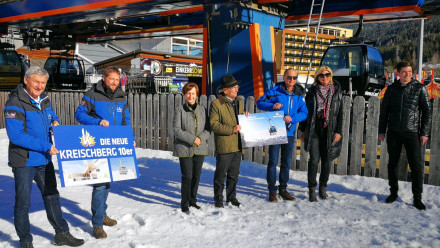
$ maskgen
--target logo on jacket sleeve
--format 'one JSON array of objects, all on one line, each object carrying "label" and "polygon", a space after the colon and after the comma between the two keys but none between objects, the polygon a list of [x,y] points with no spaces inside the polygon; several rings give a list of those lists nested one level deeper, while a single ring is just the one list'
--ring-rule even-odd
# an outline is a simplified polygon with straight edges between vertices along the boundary
[{"label": "logo on jacket sleeve", "polygon": [[6,119],[11,119],[15,118],[16,114],[15,112],[7,112],[5,116]]},{"label": "logo on jacket sleeve", "polygon": [[82,132],[82,137],[79,137],[81,141],[80,142],[82,146],[87,147],[91,147],[95,145],[96,144],[95,139],[95,137],[91,136],[87,130],[85,131],[83,127]]},{"label": "logo on jacket sleeve", "polygon": [[117,107],[117,112],[122,112],[122,108],[121,107]]}]

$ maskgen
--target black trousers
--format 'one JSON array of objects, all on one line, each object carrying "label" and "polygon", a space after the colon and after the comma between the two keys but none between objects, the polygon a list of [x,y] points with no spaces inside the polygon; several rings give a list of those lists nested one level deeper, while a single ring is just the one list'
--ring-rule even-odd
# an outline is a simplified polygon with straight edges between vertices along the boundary
[{"label": "black trousers", "polygon": [[327,137],[328,127],[324,128],[316,126],[315,131],[312,135],[310,142],[311,142],[311,146],[309,154],[310,154],[310,158],[308,164],[308,187],[317,187],[317,182],[316,180],[319,160],[321,160],[321,171],[319,180],[320,186],[327,187],[327,183],[329,179],[329,177],[331,166],[331,161],[329,161],[327,141]]},{"label": "black trousers", "polygon": [[422,162],[422,147],[420,143],[420,138],[418,134],[413,132],[401,133],[397,133],[390,131],[387,134],[387,149],[389,154],[388,173],[390,192],[393,194],[397,194],[398,190],[398,167],[397,167],[402,149],[402,145],[404,145],[406,150],[408,160],[411,171],[412,187],[412,192],[415,199],[421,199],[423,190],[423,184],[424,166]]},{"label": "black trousers", "polygon": [[226,154],[217,154],[216,159],[216,168],[214,176],[214,201],[222,201],[223,199],[224,182],[226,177],[226,196],[227,201],[229,201],[236,198],[236,187],[240,171],[240,166],[242,153],[240,151]]},{"label": "black trousers", "polygon": [[194,205],[197,201],[197,194],[202,168],[205,156],[195,155],[192,157],[185,157],[179,158],[181,172],[182,176],[181,191],[181,206],[189,206],[190,203]]}]

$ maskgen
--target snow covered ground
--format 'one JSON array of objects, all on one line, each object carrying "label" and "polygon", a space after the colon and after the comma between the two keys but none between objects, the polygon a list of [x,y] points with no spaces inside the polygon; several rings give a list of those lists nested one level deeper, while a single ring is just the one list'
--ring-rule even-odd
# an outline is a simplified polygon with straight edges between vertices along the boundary
[{"label": "snow covered ground", "polygon": [[[419,211],[412,206],[411,183],[401,182],[398,202],[391,204],[383,203],[389,192],[386,180],[356,176],[341,176],[331,175],[328,190],[331,198],[310,204],[307,197],[307,176],[305,172],[292,172],[288,190],[297,198],[296,202],[269,203],[266,181],[266,169],[264,165],[243,161],[237,191],[237,198],[244,204],[239,208],[227,206],[223,209],[216,209],[213,205],[213,188],[212,184],[216,158],[207,157],[204,164],[199,191],[200,210],[190,208],[191,212],[188,216],[180,211],[180,170],[177,158],[172,157],[170,152],[136,149],[140,174],[140,179],[112,183],[111,190],[108,201],[108,215],[118,220],[118,225],[105,228],[109,238],[97,240],[92,237],[90,202],[92,190],[90,186],[79,186],[59,189],[65,219],[69,222],[72,234],[85,240],[84,247],[137,247],[330,247],[440,247],[440,187],[425,185],[423,199],[428,211]],[[18,247],[18,239],[13,224],[14,182],[11,170],[7,165],[7,154],[8,140],[4,129],[0,129],[0,136],[0,228],[0,247]],[[42,200],[36,185],[33,190],[30,218],[35,247],[56,247],[52,244],[54,231],[47,220]]]}]

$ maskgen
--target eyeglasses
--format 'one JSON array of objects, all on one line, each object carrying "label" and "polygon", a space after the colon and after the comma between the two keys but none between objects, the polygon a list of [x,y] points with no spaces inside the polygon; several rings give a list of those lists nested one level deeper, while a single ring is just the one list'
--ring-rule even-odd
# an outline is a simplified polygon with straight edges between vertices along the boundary
[{"label": "eyeglasses", "polygon": [[321,74],[317,76],[320,78],[324,78],[325,77],[329,78],[331,75],[331,73],[327,73],[325,74]]},{"label": "eyeglasses", "polygon": [[286,76],[286,79],[289,80],[297,80],[298,76]]}]

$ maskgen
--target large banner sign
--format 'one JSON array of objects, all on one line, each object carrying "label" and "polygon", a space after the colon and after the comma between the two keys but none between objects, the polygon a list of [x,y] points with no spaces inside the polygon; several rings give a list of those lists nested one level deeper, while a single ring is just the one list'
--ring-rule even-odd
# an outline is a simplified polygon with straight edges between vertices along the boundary
[{"label": "large banner sign", "polygon": [[283,119],[284,117],[284,111],[274,111],[272,112],[268,112],[251,114],[247,117],[244,115],[240,115],[238,116],[241,129],[240,133],[241,135],[243,147],[251,147],[267,145],[282,144],[288,143],[286,129],[286,125]]},{"label": "large banner sign", "polygon": [[97,126],[78,126],[60,125],[53,128],[55,145],[59,152],[57,155],[60,174],[61,187],[80,185],[92,184],[115,181],[134,179],[139,177],[132,130],[129,126],[111,126],[107,127]]}]

